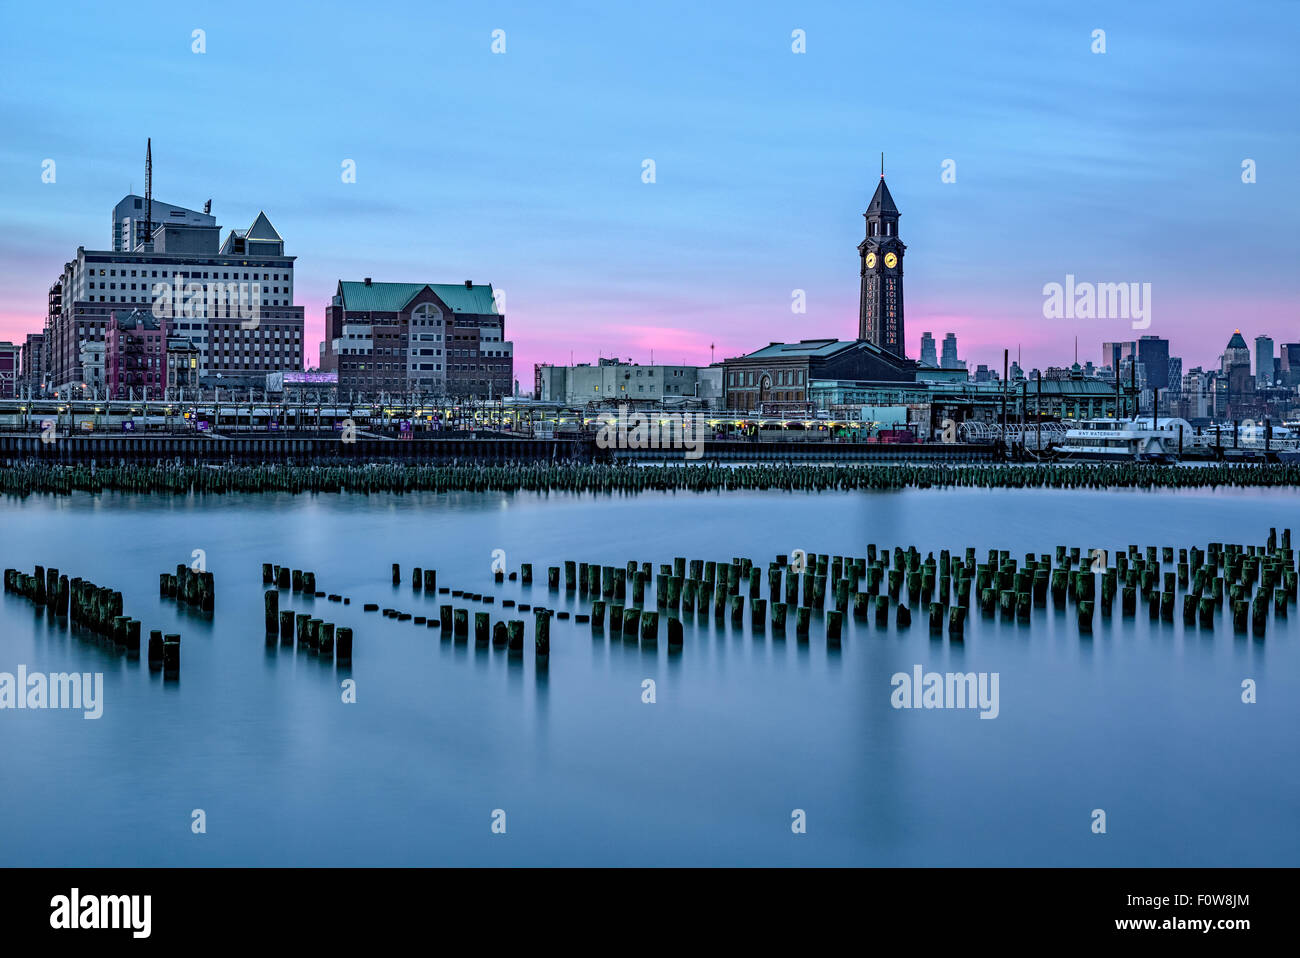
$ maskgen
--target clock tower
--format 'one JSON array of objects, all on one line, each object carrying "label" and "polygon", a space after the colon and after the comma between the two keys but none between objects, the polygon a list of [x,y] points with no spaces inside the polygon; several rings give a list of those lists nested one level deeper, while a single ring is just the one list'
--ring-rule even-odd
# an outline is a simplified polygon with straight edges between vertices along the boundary
[{"label": "clock tower", "polygon": [[864,216],[866,221],[866,236],[858,247],[861,265],[859,339],[869,341],[883,350],[905,359],[903,281],[903,258],[906,247],[898,238],[898,222],[900,214],[886,185],[882,171],[880,181]]}]

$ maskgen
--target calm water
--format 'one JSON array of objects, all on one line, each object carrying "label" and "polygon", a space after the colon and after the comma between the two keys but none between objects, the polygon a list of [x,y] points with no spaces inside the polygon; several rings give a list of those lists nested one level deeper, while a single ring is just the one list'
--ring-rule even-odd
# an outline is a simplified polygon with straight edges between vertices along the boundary
[{"label": "calm water", "polygon": [[[684,652],[670,656],[664,630],[654,652],[554,619],[550,669],[536,671],[529,636],[524,660],[440,639],[438,631],[362,612],[365,600],[427,616],[452,599],[411,593],[410,567],[436,567],[441,585],[490,593],[505,598],[576,610],[579,600],[547,592],[544,569],[565,559],[610,563],[747,556],[762,564],[794,549],[864,556],[868,542],[929,550],[1006,548],[1017,558],[1057,546],[1202,545],[1211,540],[1263,544],[1270,526],[1300,528],[1300,496],[1275,492],[1196,493],[918,490],[875,494],[459,495],[180,498],[112,496],[0,500],[0,566],[30,570],[38,562],[124,591],[126,613],[183,638],[181,680],[174,683],[48,623],[15,595],[0,600],[0,670],[105,672],[104,717],[90,722],[74,711],[0,711],[0,865],[838,864],[1293,865],[1300,863],[1300,617],[1270,622],[1266,640],[1235,637],[1224,620],[1210,637],[1182,626],[1119,618],[1081,640],[1070,615],[1036,610],[1031,627],[971,618],[964,647],[931,639],[922,616],[903,635],[848,620],[842,650],[829,652],[817,622],[809,642],[743,633],[707,620],[687,626]],[[261,562],[316,570],[319,589],[351,596],[349,607],[316,599],[317,615],[355,629],[356,704],[342,704],[339,673],[306,654],[263,643]],[[973,711],[892,709],[890,676],[918,664],[935,671],[999,672],[1001,714],[990,722]],[[158,577],[199,550],[217,579],[217,614],[209,621],[158,598]],[[504,549],[510,570],[532,561],[538,579],[531,588],[491,580],[491,550]],[[1259,704],[1240,703],[1242,679],[1257,681]],[[1091,833],[1092,809],[1107,811],[1107,835]],[[806,811],[807,835],[791,834],[792,809]],[[191,834],[191,810],[206,811],[207,834]],[[506,811],[506,835],[491,833],[493,809]],[[657,682],[657,703],[642,704],[642,681]],[[391,586],[391,562],[403,564],[404,586]]]}]

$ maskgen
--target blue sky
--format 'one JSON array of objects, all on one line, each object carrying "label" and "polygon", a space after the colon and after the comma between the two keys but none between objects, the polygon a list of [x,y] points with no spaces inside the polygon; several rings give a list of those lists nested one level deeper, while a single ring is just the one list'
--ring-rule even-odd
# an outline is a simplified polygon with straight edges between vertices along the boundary
[{"label": "blue sky", "polygon": [[[1138,336],[1125,320],[1044,320],[1042,285],[1065,280],[1152,283],[1152,333],[1168,337],[1187,366],[1214,363],[1233,329],[1300,342],[1300,172],[1298,162],[1300,4],[1292,3],[1036,3],[458,4],[419,3],[8,5],[0,13],[0,290],[0,339],[39,329],[49,285],[78,246],[107,246],[110,207],[132,188],[142,192],[144,139],[153,136],[155,196],[197,209],[210,196],[221,226],[243,228],[264,208],[297,258],[297,302],[306,308],[311,356],[337,279],[492,283],[504,290],[518,378],[528,386],[534,361],[594,360],[597,354],[702,363],[786,339],[856,336],[861,215],[879,176],[880,151],[903,219],[908,354],[917,356],[921,331],[956,332],[965,359],[1001,365],[1001,348],[1022,349],[1025,368],[1071,361],[1077,334],[1081,359],[1099,359],[1101,341]],[[807,313],[791,313],[792,290],[806,291]],[[41,183],[41,162],[56,160],[56,183]],[[1093,29],[1106,30],[1106,53],[1091,53]],[[805,30],[807,53],[792,53],[792,30]],[[1257,162],[1257,183],[1240,180],[1245,158]],[[355,160],[357,182],[341,182],[341,162]],[[206,31],[206,53],[192,53],[192,30]],[[642,183],[642,160],[656,161],[656,183]],[[492,31],[505,30],[506,53],[492,53]],[[956,161],[956,183],[940,181],[946,159]]]}]

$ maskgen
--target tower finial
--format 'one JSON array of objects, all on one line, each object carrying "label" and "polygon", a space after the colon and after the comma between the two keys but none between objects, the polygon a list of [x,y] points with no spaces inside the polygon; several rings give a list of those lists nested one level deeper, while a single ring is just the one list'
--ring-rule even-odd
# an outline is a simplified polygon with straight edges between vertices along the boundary
[{"label": "tower finial", "polygon": [[884,153],[882,150],[881,157],[881,178],[883,179],[885,174],[884,161]]}]

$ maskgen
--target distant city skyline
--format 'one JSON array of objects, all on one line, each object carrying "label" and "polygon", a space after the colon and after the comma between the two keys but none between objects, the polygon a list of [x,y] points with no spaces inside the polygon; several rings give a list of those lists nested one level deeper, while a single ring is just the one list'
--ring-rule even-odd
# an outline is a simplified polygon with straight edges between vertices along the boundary
[{"label": "distant city skyline", "polygon": [[[968,367],[1000,368],[1003,347],[1027,369],[1066,364],[1108,342],[1162,335],[1187,368],[1214,366],[1233,329],[1280,344],[1300,341],[1295,262],[1300,255],[1297,130],[1285,118],[1299,92],[1288,41],[1300,23],[1300,7],[1247,3],[1226,19],[1209,3],[1179,7],[1180,16],[1108,2],[1081,11],[1033,7],[993,27],[976,7],[880,7],[751,5],[742,23],[725,11],[677,4],[595,18],[567,8],[430,11],[412,3],[369,11],[364,46],[383,36],[383,69],[354,74],[329,55],[354,8],[325,3],[311,19],[280,8],[237,6],[199,13],[146,3],[128,28],[114,8],[89,8],[70,18],[52,9],[8,7],[0,15],[0,45],[11,80],[0,93],[8,123],[0,157],[0,339],[20,344],[44,325],[47,291],[78,247],[109,249],[109,211],[128,191],[143,192],[144,139],[153,136],[155,198],[197,210],[211,196],[215,218],[228,231],[267,211],[296,255],[295,302],[306,309],[305,362],[315,364],[329,300],[339,280],[488,282],[506,295],[507,334],[516,344],[515,376],[527,389],[534,362],[595,361],[599,355],[700,365],[778,342],[858,334],[858,244],[883,153],[907,251],[907,356],[919,359],[921,332],[956,333]],[[1117,319],[1044,320],[1043,287],[1070,275],[1095,283],[1151,283],[1153,302],[1149,329]],[[52,72],[34,35],[57,37],[64,68]],[[229,78],[261,76],[270,57],[277,83],[230,86]],[[872,82],[861,83],[864,36],[890,39],[870,46]],[[1092,53],[1094,29],[1106,30],[1106,53]],[[792,31],[804,30],[807,53],[792,53]],[[506,52],[494,55],[492,30],[505,30]],[[356,183],[343,183],[340,169],[355,161]],[[193,30],[203,29],[205,53],[193,53]],[[644,160],[654,160],[655,183],[643,183]],[[1242,182],[1245,161],[1253,161],[1258,182]],[[55,182],[41,182],[45,161],[54,160]],[[807,312],[790,309],[801,290]]]}]

